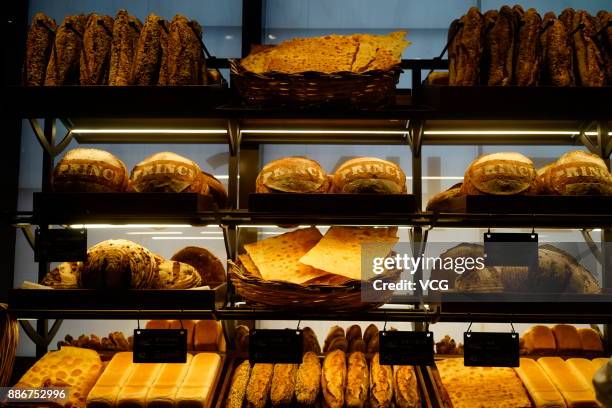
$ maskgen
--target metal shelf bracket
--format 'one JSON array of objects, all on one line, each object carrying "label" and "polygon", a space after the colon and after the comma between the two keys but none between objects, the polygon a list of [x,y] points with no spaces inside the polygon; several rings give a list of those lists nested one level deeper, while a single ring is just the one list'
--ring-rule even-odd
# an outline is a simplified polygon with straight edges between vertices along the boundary
[{"label": "metal shelf bracket", "polygon": [[[55,140],[56,128],[56,119],[52,118],[48,118],[44,119],[45,124],[44,131],[37,119],[30,118],[28,120],[37,139],[42,147],[53,159],[63,152],[73,139],[73,134],[71,129],[66,126],[69,129],[60,142],[56,145],[52,145],[48,140]],[[66,125],[66,122],[62,120],[62,124]],[[51,134],[46,134],[49,130]]]}]

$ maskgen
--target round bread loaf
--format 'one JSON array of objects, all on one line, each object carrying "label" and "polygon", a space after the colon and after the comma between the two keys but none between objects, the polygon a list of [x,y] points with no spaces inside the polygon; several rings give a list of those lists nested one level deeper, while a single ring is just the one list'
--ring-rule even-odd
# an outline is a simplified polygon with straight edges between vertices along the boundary
[{"label": "round bread loaf", "polygon": [[473,161],[466,171],[462,188],[462,193],[470,195],[490,194],[493,195],[506,195],[527,194],[537,192],[537,180],[536,173],[533,163],[530,159],[519,153],[513,152],[502,152],[492,154],[484,155]]},{"label": "round bread loaf", "polygon": [[582,151],[573,151],[562,155],[548,170],[544,179],[545,188],[554,194],[567,195],[612,195],[612,178],[608,169],[604,161],[596,155]]},{"label": "round bread loaf", "polygon": [[228,195],[226,190],[222,183],[216,178],[210,174],[202,172],[204,183],[208,188],[208,192],[213,198],[219,209],[220,208],[226,208],[228,203]]},{"label": "round bread loaf", "polygon": [[187,289],[197,287],[201,285],[202,280],[200,275],[195,268],[190,265],[181,262],[164,260],[158,264],[158,276],[157,280],[154,284],[155,287],[161,289]]},{"label": "round bread loaf", "polygon": [[555,194],[549,187],[549,181],[548,179],[550,174],[550,170],[554,165],[556,163],[551,163],[537,170],[537,182],[538,186],[539,194]]},{"label": "round bread loaf", "polygon": [[160,152],[148,157],[135,166],[131,173],[130,180],[130,189],[136,192],[186,192],[208,194],[208,184],[204,183],[204,179],[200,167],[194,161],[171,152]]},{"label": "round bread loaf", "polygon": [[333,190],[337,193],[368,193],[397,194],[406,193],[406,176],[399,166],[391,162],[382,159],[370,157],[362,157],[349,160],[342,164],[335,173],[333,181]]},{"label": "round bread loaf", "polygon": [[128,240],[119,239],[100,242],[89,249],[80,276],[80,286],[89,289],[98,289],[102,288],[109,289],[142,289],[154,287],[158,280],[158,269],[159,257],[140,245]]},{"label": "round bread loaf", "polygon": [[316,161],[301,157],[287,157],[270,162],[263,167],[256,180],[256,192],[261,193],[287,192],[292,193],[326,193],[329,189],[329,180],[326,173],[320,165]]},{"label": "round bread loaf", "polygon": [[68,151],[56,165],[53,173],[52,186],[54,191],[59,192],[121,192],[127,190],[128,174],[127,169],[123,162],[112,154],[104,150],[85,148],[78,148]]},{"label": "round bread loaf", "polygon": [[179,251],[172,256],[171,260],[181,262],[192,266],[197,270],[201,278],[201,284],[213,287],[218,285],[226,281],[226,273],[222,263],[216,256],[206,249],[198,247],[189,246]]},{"label": "round bread loaf", "polygon": [[464,195],[461,190],[462,182],[454,185],[447,190],[436,194],[429,199],[426,208],[427,211],[442,212],[465,212],[465,203],[457,200],[457,198]]}]

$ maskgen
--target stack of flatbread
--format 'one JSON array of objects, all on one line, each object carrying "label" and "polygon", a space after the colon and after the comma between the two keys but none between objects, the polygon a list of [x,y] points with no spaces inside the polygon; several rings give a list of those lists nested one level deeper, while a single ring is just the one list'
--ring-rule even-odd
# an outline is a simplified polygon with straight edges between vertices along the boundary
[{"label": "stack of flatbread", "polygon": [[398,240],[396,227],[381,228],[367,227],[331,227],[323,237],[316,226],[297,230],[250,244],[245,245],[246,254],[238,256],[247,273],[269,281],[283,281],[300,284],[320,284],[339,285],[351,280],[367,280],[369,270],[363,270],[362,263],[368,263],[373,256],[384,257],[388,255]]},{"label": "stack of flatbread", "polygon": [[358,73],[376,70],[388,70],[400,63],[403,50],[411,43],[405,39],[406,31],[399,31],[384,35],[357,34],[347,35],[329,35],[321,37],[305,38],[298,38],[283,42],[276,46],[257,50],[241,61],[241,65],[247,70],[259,74],[268,72],[291,73],[298,73],[311,71],[325,73],[350,72]]}]

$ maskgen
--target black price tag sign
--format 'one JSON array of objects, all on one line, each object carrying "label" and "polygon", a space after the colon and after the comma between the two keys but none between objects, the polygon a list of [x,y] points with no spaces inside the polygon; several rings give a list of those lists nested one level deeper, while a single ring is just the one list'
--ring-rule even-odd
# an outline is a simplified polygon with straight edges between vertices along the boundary
[{"label": "black price tag sign", "polygon": [[35,243],[35,262],[43,261],[50,262],[70,262],[83,261],[86,259],[87,247],[87,231],[84,229],[50,229],[45,231],[36,230]]},{"label": "black price tag sign", "polygon": [[517,367],[520,365],[519,344],[519,335],[515,333],[474,332],[473,332],[466,332],[464,335],[464,366],[471,366],[494,367]]},{"label": "black price tag sign", "polygon": [[538,233],[492,233],[488,232],[484,234],[484,240],[485,266],[506,266],[529,267],[538,265]]},{"label": "black price tag sign", "polygon": [[186,363],[187,359],[187,330],[183,329],[134,329],[133,346],[133,363]]},{"label": "black price tag sign", "polygon": [[379,333],[380,359],[380,363],[384,365],[421,365],[434,366],[434,352],[433,333],[429,331],[425,332],[405,331],[384,331]]},{"label": "black price tag sign", "polygon": [[284,330],[264,329],[251,330],[249,340],[249,360],[253,363],[275,363],[298,364],[302,362],[303,344],[303,334],[301,330],[283,329]]}]

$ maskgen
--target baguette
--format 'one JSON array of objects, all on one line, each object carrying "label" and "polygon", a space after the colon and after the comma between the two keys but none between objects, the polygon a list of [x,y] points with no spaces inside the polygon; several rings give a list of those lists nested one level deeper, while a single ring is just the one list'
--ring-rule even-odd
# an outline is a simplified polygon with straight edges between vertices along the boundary
[{"label": "baguette", "polygon": [[369,382],[369,374],[368,365],[364,353],[360,352],[355,352],[350,354],[348,358],[347,381],[345,395],[346,407],[363,408],[367,402],[368,398]]},{"label": "baguette", "polygon": [[514,84],[520,86],[534,86],[538,85],[540,68],[540,44],[539,37],[542,21],[540,16],[535,9],[531,8],[524,12],[519,8],[515,8],[516,20],[519,28],[518,41],[515,48],[514,57]]},{"label": "baguette", "polygon": [[449,63],[449,84],[452,86],[472,86],[477,84],[480,72],[480,64],[482,55],[484,39],[484,19],[479,10],[475,7],[471,7],[468,12],[459,21],[455,20],[452,24],[449,30],[449,45],[448,49]]},{"label": "baguette", "polygon": [[242,408],[250,375],[251,369],[249,361],[245,360],[235,369],[232,377],[231,384],[226,404],[226,408]]},{"label": "baguette", "polygon": [[393,401],[393,371],[391,366],[387,365],[381,365],[379,353],[375,353],[371,361],[370,372],[370,404],[371,408],[389,408]]},{"label": "baguette", "polygon": [[399,408],[416,408],[420,406],[420,400],[418,392],[418,387],[415,369],[411,366],[393,366],[393,386],[396,406]]},{"label": "baguette", "polygon": [[55,20],[42,13],[36,13],[33,18],[29,29],[26,44],[26,54],[24,70],[24,84],[27,86],[39,86],[44,84],[47,65],[49,61],[54,42],[57,25]]},{"label": "baguette", "polygon": [[272,383],[270,393],[270,400],[273,407],[285,407],[290,406],[291,402],[292,402],[295,390],[295,378],[298,367],[296,364],[275,364],[273,372]]},{"label": "baguette", "polygon": [[328,351],[331,344],[336,338],[345,338],[345,333],[344,329],[336,325],[331,327],[325,340],[323,350],[324,353]]},{"label": "baguette", "polygon": [[511,8],[508,6],[502,6],[496,18],[491,18],[491,15],[485,13],[485,21],[492,25],[485,37],[485,45],[483,59],[486,65],[484,66],[483,79],[489,86],[506,86],[511,85],[512,81],[513,67],[513,56],[516,28]]},{"label": "baguette", "polygon": [[130,85],[155,85],[158,81],[161,57],[161,38],[162,22],[160,17],[152,13],[147,18],[141,31],[134,55],[134,58],[130,74]]},{"label": "baguette", "polygon": [[363,339],[362,334],[361,327],[358,325],[352,325],[347,329],[346,334],[346,338],[349,344],[354,340],[357,339]]},{"label": "baguette", "polygon": [[248,408],[265,408],[268,402],[273,374],[274,364],[255,364],[252,369],[246,392],[246,400]]},{"label": "baguette", "polygon": [[303,353],[309,352],[309,351],[314,353],[317,355],[321,355],[321,350],[319,342],[317,337],[314,331],[309,327],[305,327],[302,329],[303,337]]},{"label": "baguette", "polygon": [[324,361],[321,376],[321,386],[323,393],[323,397],[326,407],[331,408],[340,408],[344,407],[344,399],[347,373],[346,360],[346,354],[340,350],[335,350],[327,354]]},{"label": "baguette", "polygon": [[297,405],[305,407],[315,405],[321,386],[321,365],[318,356],[312,352],[306,352],[303,357],[302,364],[299,365],[296,375],[295,388],[295,394]]},{"label": "baguette", "polygon": [[142,24],[136,17],[130,16],[126,10],[119,10],[115,18],[113,29],[108,83],[112,86],[125,86],[129,84],[130,71],[134,58],[135,52],[142,27]]},{"label": "baguette", "polygon": [[374,324],[369,324],[364,332],[363,337],[363,339],[367,346],[370,342],[374,337],[378,337],[378,329],[376,325]]},{"label": "baguette", "polygon": [[87,18],[85,15],[66,16],[61,25],[56,32],[54,44],[46,71],[44,85],[49,86],[76,85],[79,83],[79,68],[80,56],[83,45],[83,35]]},{"label": "baguette", "polygon": [[94,13],[89,15],[83,37],[83,47],[80,58],[80,85],[108,85],[111,48],[113,36],[113,27],[114,21],[112,17],[108,16],[101,16]]}]

